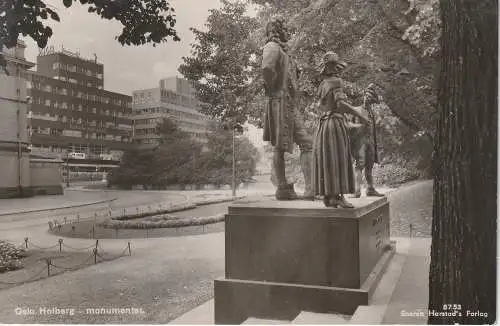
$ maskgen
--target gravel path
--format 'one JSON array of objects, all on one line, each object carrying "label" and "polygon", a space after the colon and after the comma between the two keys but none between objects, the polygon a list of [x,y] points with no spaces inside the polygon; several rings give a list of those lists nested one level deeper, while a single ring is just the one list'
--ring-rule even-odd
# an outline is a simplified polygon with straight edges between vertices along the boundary
[{"label": "gravel path", "polygon": [[433,192],[432,180],[419,182],[403,186],[390,194],[388,198],[390,202],[391,230],[391,236],[400,237],[406,237],[410,235],[410,223],[412,227],[412,235],[415,237],[431,237],[431,232]]}]

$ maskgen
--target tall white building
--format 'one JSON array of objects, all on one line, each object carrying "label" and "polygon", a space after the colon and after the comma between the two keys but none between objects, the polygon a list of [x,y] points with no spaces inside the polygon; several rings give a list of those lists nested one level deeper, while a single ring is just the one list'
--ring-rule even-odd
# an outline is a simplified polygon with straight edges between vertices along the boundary
[{"label": "tall white building", "polygon": [[209,118],[198,111],[199,103],[195,97],[195,92],[187,80],[177,77],[170,77],[159,81],[159,87],[150,89],[137,90],[133,92],[134,141],[139,144],[145,146],[153,146],[157,144],[159,140],[156,130],[156,125],[165,118],[170,118],[177,124],[180,129],[187,132],[196,140],[200,142],[206,142],[206,134],[208,130]]},{"label": "tall white building", "polygon": [[27,92],[26,71],[35,65],[26,60],[24,54],[26,46],[25,42],[19,41],[16,47],[9,49],[1,49],[4,56],[7,62],[7,67],[8,75],[0,68],[0,188],[0,198],[10,197],[23,195],[30,186],[30,161],[29,138],[27,124]]}]

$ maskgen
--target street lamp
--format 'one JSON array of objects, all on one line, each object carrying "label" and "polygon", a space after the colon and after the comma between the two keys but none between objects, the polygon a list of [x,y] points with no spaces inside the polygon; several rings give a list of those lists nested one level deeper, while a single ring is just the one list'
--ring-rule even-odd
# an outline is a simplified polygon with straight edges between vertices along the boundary
[{"label": "street lamp", "polygon": [[235,137],[236,127],[235,127],[233,128],[232,129],[232,196],[235,197],[236,197],[236,164],[235,155]]},{"label": "street lamp", "polygon": [[239,124],[237,123],[232,125],[232,196],[236,198],[236,140],[236,132],[240,133],[239,134],[243,133],[243,127]]},{"label": "street lamp", "polygon": [[69,146],[67,146],[66,157],[66,174],[67,172],[66,181],[66,187],[68,188],[70,187],[70,183],[69,178],[70,178],[69,163]]}]

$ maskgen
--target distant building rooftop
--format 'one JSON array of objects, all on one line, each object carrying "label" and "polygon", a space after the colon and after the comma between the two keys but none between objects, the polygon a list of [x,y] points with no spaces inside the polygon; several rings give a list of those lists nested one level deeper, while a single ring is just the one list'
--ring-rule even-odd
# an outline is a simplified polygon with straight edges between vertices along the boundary
[{"label": "distant building rooftop", "polygon": [[58,51],[52,46],[40,50],[38,56],[44,56],[55,55],[57,54],[75,58],[83,61],[90,62],[95,64],[102,65],[102,63],[98,62],[98,59],[96,54],[94,54],[94,58],[92,59],[88,59],[81,56],[79,52],[74,52],[67,50],[62,47],[62,49]]}]

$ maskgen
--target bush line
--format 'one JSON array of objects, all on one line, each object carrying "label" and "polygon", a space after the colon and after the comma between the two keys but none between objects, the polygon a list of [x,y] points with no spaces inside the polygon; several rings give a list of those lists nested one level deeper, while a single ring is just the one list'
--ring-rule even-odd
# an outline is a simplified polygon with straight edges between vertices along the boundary
[{"label": "bush line", "polygon": [[193,203],[173,205],[173,207],[169,209],[156,210],[156,211],[152,210],[151,212],[144,212],[137,214],[124,215],[120,216],[116,216],[111,218],[113,220],[126,220],[144,218],[146,217],[171,213],[193,209],[199,206],[201,206],[226,202],[244,198],[246,196],[240,196],[233,198],[224,198],[212,200],[209,199],[200,201]]},{"label": "bush line", "polygon": [[110,219],[97,224],[104,228],[136,229],[143,229],[166,228],[173,228],[202,225],[218,223],[225,220],[225,214],[220,215],[207,217],[195,218],[173,219],[157,221],[149,221],[145,220],[134,222],[130,221],[118,220],[114,220]]}]

